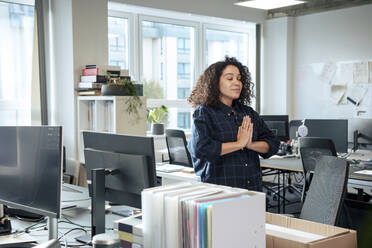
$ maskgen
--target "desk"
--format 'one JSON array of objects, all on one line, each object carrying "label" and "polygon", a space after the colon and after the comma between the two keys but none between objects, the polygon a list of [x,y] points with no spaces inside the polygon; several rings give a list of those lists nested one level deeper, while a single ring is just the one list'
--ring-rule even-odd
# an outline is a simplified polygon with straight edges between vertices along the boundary
[{"label": "desk", "polygon": [[[366,169],[372,170],[372,165],[367,164],[367,162],[361,162],[357,164],[353,163],[353,161],[349,161],[350,163],[348,185],[350,187],[356,188],[358,192],[358,199],[362,199],[362,195],[364,191],[372,192],[372,175],[363,175],[354,172]],[[261,159],[261,167],[281,171],[282,173],[295,172],[303,172],[302,162],[300,158],[272,158],[270,159]],[[285,210],[285,206],[284,204],[283,213]],[[280,208],[279,200],[278,202],[279,208]],[[286,197],[284,193],[283,198]],[[278,179],[278,185],[279,183],[279,177]],[[283,179],[283,185],[284,183],[284,177]]]},{"label": "desk", "polygon": [[[61,243],[66,242],[70,245],[82,245],[74,240],[74,238],[84,235],[86,233],[81,229],[85,229],[90,235],[91,217],[90,210],[88,209],[90,206],[90,199],[88,193],[88,189],[83,187],[72,185],[64,185],[62,191],[62,203],[72,203],[76,204],[76,207],[62,210],[62,214],[60,219],[58,219],[58,236],[61,237],[64,233],[66,236],[61,239]],[[48,240],[48,231],[43,229],[39,229],[29,232],[29,236],[34,240],[40,243],[44,242]],[[12,226],[12,233],[16,230],[22,230],[36,223],[21,221],[15,218],[11,218]],[[105,218],[106,230],[113,228],[113,222],[124,217],[110,213],[106,213]],[[116,210],[123,209],[123,206],[114,206],[110,208],[112,211]],[[40,224],[41,228],[43,228],[45,225]],[[126,207],[130,210],[134,208]],[[72,231],[67,234],[65,234],[69,231]]]},{"label": "desk", "polygon": [[[182,181],[195,181],[193,182],[201,181],[200,177],[198,176],[194,173],[178,171],[176,172],[164,172],[157,169],[160,167],[157,167],[156,175],[162,178],[162,185],[165,185],[175,183]],[[191,169],[188,167],[183,167],[186,169]]]}]

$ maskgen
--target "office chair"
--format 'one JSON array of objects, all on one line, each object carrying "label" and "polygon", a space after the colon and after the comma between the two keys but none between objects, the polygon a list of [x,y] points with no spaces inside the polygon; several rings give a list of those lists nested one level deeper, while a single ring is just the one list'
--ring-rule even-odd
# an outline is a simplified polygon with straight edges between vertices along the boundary
[{"label": "office chair", "polygon": [[320,156],[317,161],[313,179],[308,191],[306,198],[301,211],[300,218],[303,219],[330,225],[336,225],[338,222],[347,186],[348,174],[349,166],[348,162],[344,159],[332,156]]},{"label": "office chair", "polygon": [[189,152],[187,148],[187,143],[185,135],[183,131],[182,130],[172,129],[166,129],[165,134],[166,132],[166,141],[168,150],[169,158],[169,163],[172,164],[182,165],[184,166],[193,167],[191,157]]},{"label": "office chair", "polygon": [[319,160],[323,155],[330,156],[337,156],[337,155],[333,141],[331,139],[315,137],[300,137],[299,140],[299,149],[303,167],[304,182],[302,192],[301,201],[304,202],[307,189],[308,189],[311,182],[312,176],[316,166]]}]

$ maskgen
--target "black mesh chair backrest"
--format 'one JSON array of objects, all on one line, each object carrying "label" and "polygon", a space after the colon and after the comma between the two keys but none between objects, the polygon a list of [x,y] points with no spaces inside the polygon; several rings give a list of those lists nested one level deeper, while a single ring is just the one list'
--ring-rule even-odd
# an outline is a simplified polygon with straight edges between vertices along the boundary
[{"label": "black mesh chair backrest", "polygon": [[314,176],[301,211],[300,218],[303,219],[320,223],[332,225],[336,225],[337,223],[346,190],[348,175],[348,168],[349,170],[348,162],[344,159],[331,156],[321,156],[318,161],[314,172]]},{"label": "black mesh chair backrest", "polygon": [[183,131],[182,130],[172,129],[166,129],[166,141],[168,150],[169,158],[169,162],[172,164],[182,165],[185,166],[192,167],[192,162],[191,157],[187,148],[187,143],[185,135]]},{"label": "black mesh chair backrest", "polygon": [[337,156],[337,155],[333,141],[331,139],[315,137],[301,137],[299,140],[299,148],[303,166],[304,173],[313,172],[317,163],[317,162],[322,155]]}]

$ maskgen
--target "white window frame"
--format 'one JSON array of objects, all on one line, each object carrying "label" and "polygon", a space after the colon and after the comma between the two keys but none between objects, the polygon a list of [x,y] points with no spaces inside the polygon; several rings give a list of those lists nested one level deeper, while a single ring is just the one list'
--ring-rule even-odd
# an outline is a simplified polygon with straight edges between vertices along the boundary
[{"label": "white window frame", "polygon": [[138,74],[139,76],[138,70],[137,63],[135,63],[135,54],[137,49],[136,36],[136,32],[137,30],[135,26],[135,18],[136,16],[130,13],[119,11],[110,10],[108,14],[108,17],[122,18],[128,20],[128,50],[129,54],[128,59],[128,68],[134,80],[138,80]]},{"label": "white window frame", "polygon": [[[255,57],[247,62],[253,81],[257,81],[255,73],[256,67],[256,45],[255,41],[256,37],[256,23],[213,17],[203,16],[173,11],[163,10],[112,2],[109,2],[109,16],[127,18],[129,22],[129,66],[130,73],[133,79],[141,81],[143,79],[142,66],[143,62],[142,39],[142,21],[158,22],[161,23],[186,26],[194,28],[195,35],[194,46],[195,48],[194,63],[193,73],[195,84],[202,72],[206,69],[205,62],[206,60],[205,55],[206,29],[210,29],[233,32],[248,33],[249,40],[248,49]],[[163,105],[179,108],[188,108],[193,111],[192,107],[188,104],[186,99],[169,100],[165,99],[147,99],[147,107],[159,107]]]},{"label": "white window frame", "polygon": [[[256,50],[256,24],[242,24],[238,28],[237,26],[217,25],[219,24],[204,23],[202,29],[203,27],[203,57],[202,55],[203,60],[202,63],[204,70],[206,65],[205,47],[206,39],[206,30],[211,29],[221,31],[233,32],[246,33],[248,34],[248,47],[249,53],[254,54],[254,56],[252,59],[248,59],[248,68],[251,75],[252,80],[254,84],[254,96],[256,93],[256,85],[257,87],[256,80],[256,55],[257,57]],[[255,109],[257,105],[256,100],[257,96],[251,100],[254,105]]]},{"label": "white window frame", "polygon": [[[23,104],[19,103],[17,99],[10,99],[6,100],[0,99],[0,110],[15,111],[16,116],[18,116],[19,112],[25,110],[30,110],[30,125],[32,121],[32,114],[31,116],[32,106],[29,107],[31,108],[25,108]],[[17,4],[30,6],[34,7],[35,5],[35,0],[1,0],[2,2],[10,4]],[[15,119],[16,123],[18,123],[18,118]],[[30,86],[30,90],[32,90],[31,88]],[[30,45],[33,46],[33,45],[34,44]]]},{"label": "white window frame", "polygon": [[[194,44],[195,49],[194,60],[194,68],[189,68],[194,71],[193,75],[196,82],[199,73],[198,68],[200,68],[199,60],[197,58],[197,54],[199,54],[200,48],[198,44],[199,36],[198,30],[200,29],[200,24],[196,22],[193,22],[182,20],[145,15],[138,15],[138,31],[139,43],[138,41],[139,47],[139,69],[141,74],[140,76],[140,80],[144,79],[143,78],[143,67],[142,69],[143,61],[143,51],[142,22],[144,21],[155,22],[167,24],[185,26],[194,28],[194,37],[195,35]],[[191,108],[186,99],[173,100],[163,99],[147,99],[147,107],[159,107],[162,105],[175,107],[176,104],[178,108]],[[159,100],[163,103],[159,105]]]}]

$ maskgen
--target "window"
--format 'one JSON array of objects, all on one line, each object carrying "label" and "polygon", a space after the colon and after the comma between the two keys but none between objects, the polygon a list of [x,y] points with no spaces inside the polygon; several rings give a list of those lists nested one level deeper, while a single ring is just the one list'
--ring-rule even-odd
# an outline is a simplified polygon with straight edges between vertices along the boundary
[{"label": "window", "polygon": [[177,115],[177,124],[178,128],[186,129],[190,129],[190,112],[179,112]]},{"label": "window", "polygon": [[0,2],[0,25],[1,29],[0,50],[0,125],[31,125],[32,95],[32,69],[34,28],[34,6],[21,4]]},{"label": "window", "polygon": [[128,20],[124,18],[114,17],[108,17],[108,26],[109,60],[109,65],[119,66],[123,69],[129,69],[128,62]]},{"label": "window", "polygon": [[[224,58],[225,55],[233,56],[249,67],[252,77],[255,78],[255,38],[256,28],[255,24],[218,18],[213,18],[162,10],[150,9],[131,5],[114,3],[109,3],[109,15],[118,17],[127,18],[130,29],[130,43],[134,45],[130,49],[128,64],[133,65],[130,70],[130,75],[136,75],[135,79],[144,84],[143,92],[147,99],[147,107],[159,107],[163,105],[168,106],[168,128],[190,128],[192,109],[186,100],[190,93],[198,77],[208,65]],[[110,60],[114,63],[118,63],[118,60]],[[213,24],[207,23],[212,21]],[[114,40],[112,44],[116,44]]]},{"label": "window", "polygon": [[178,63],[177,70],[177,79],[181,80],[186,79],[190,79],[190,63]]},{"label": "window", "polygon": [[248,65],[248,33],[242,33],[229,31],[210,29],[206,28],[206,33],[205,47],[206,55],[206,67],[213,63],[223,59],[227,55],[231,57],[235,57],[241,62],[245,65]]},{"label": "window", "polygon": [[[195,49],[191,48],[190,43],[195,42],[194,38],[195,28],[189,26],[167,23],[156,21],[143,20],[141,23],[142,43],[142,78],[144,82],[144,92],[148,92],[147,98],[151,101],[154,90],[149,91],[147,88],[151,86],[154,89],[153,84],[161,86],[157,89],[163,92],[163,104],[168,105],[169,127],[176,127],[180,128],[178,120],[178,108],[173,108],[171,101],[176,99],[184,108],[188,109],[189,107],[185,100],[187,91],[189,93],[194,81],[193,70],[190,68],[194,68],[194,59]],[[182,100],[182,103],[177,100]]]},{"label": "window", "polygon": [[177,50],[179,54],[189,54],[190,52],[190,39],[186,38],[178,38],[177,45]]},{"label": "window", "polygon": [[[205,67],[207,67],[216,61],[223,60],[226,55],[237,58],[241,63],[247,66],[251,74],[252,81],[255,85],[255,77],[256,79],[255,70],[255,59],[256,61],[255,52],[255,30],[253,27],[249,27],[244,31],[240,28],[228,28],[221,26],[220,28],[216,25],[206,25],[204,30],[205,34]],[[256,100],[252,99],[251,105],[252,109],[256,107]],[[253,89],[255,96],[255,86]]]},{"label": "window", "polygon": [[186,99],[190,94],[190,89],[188,88],[178,88],[178,98],[181,99]]}]

